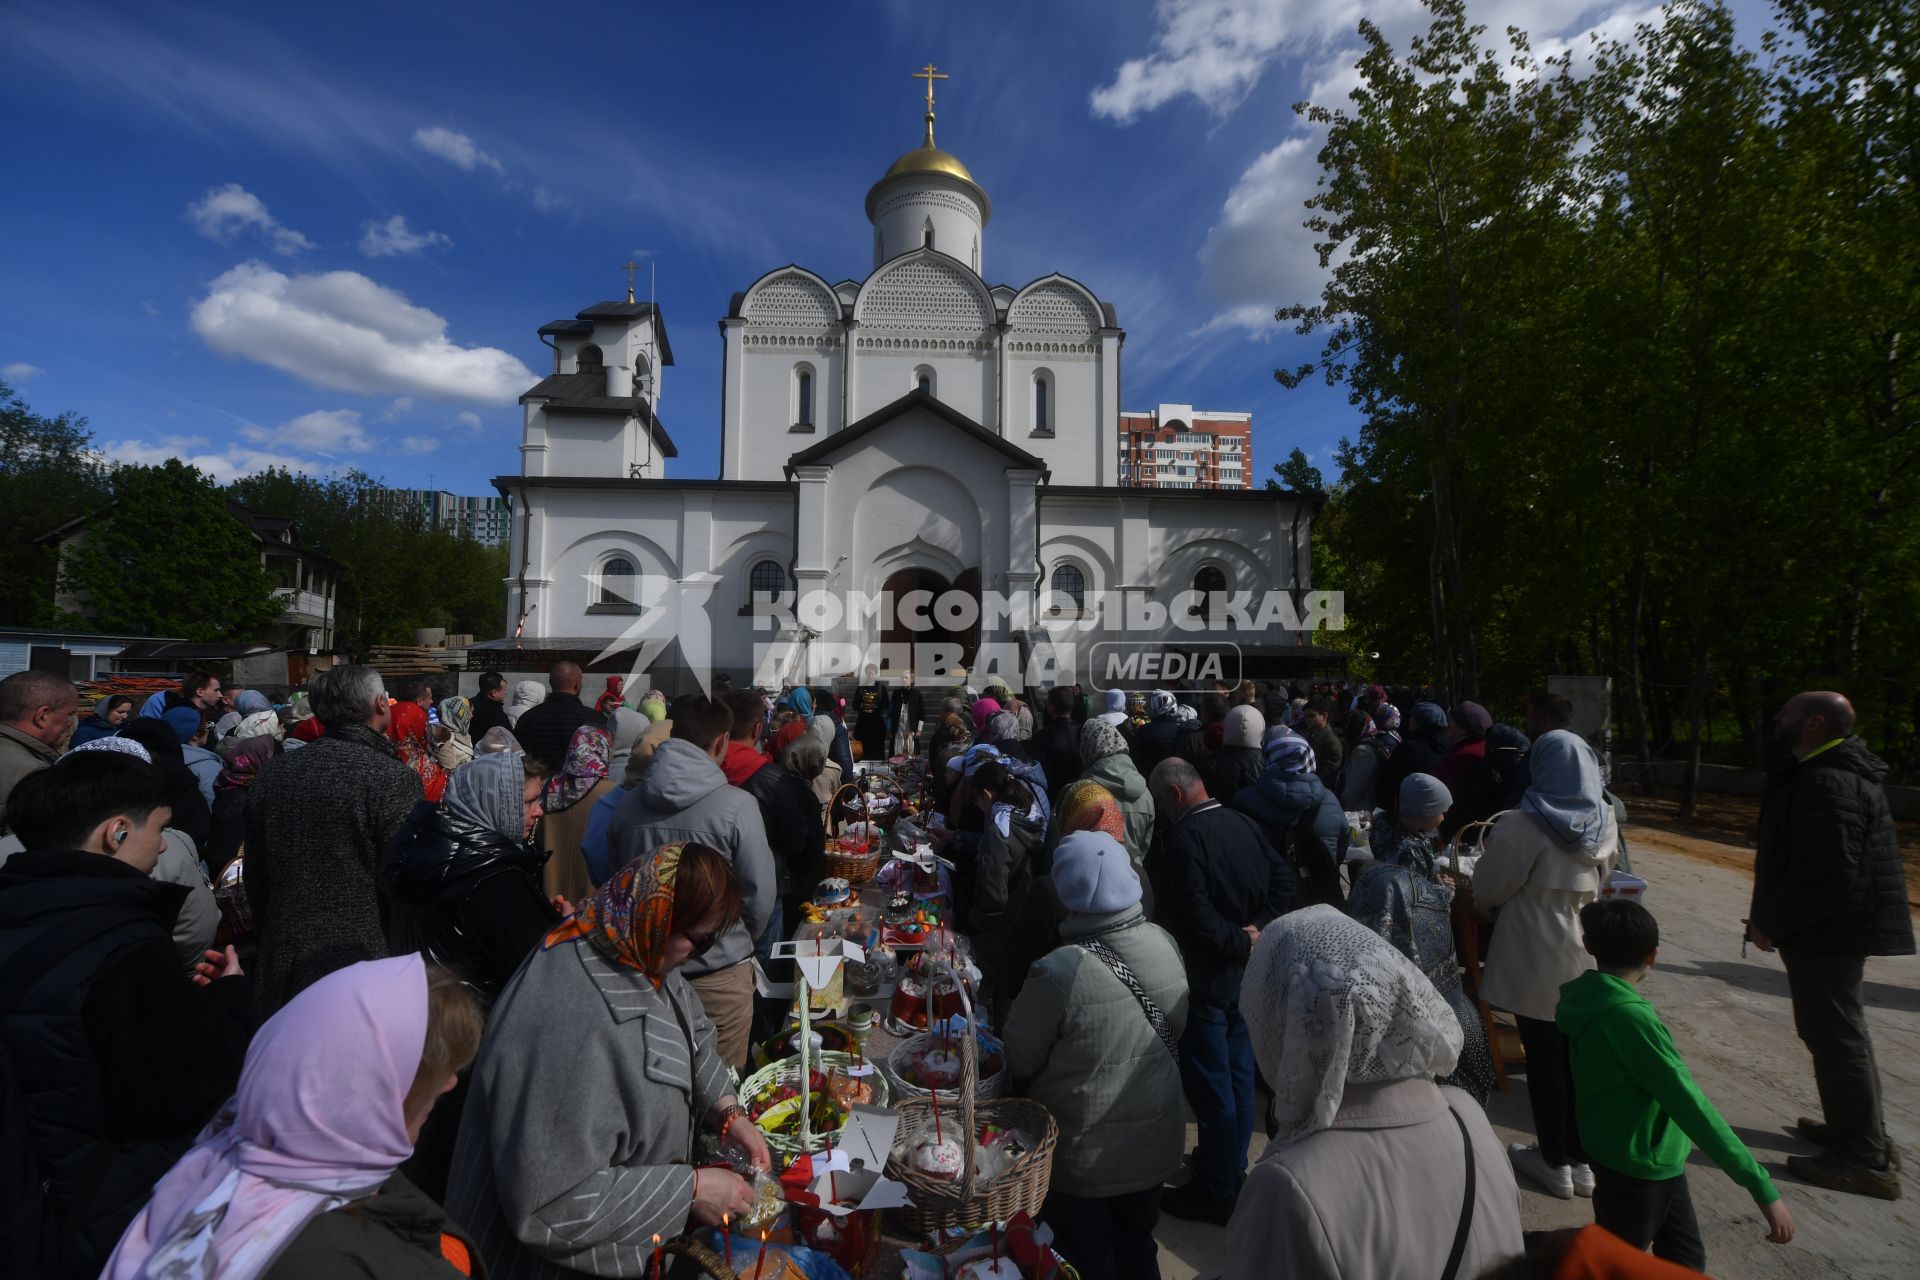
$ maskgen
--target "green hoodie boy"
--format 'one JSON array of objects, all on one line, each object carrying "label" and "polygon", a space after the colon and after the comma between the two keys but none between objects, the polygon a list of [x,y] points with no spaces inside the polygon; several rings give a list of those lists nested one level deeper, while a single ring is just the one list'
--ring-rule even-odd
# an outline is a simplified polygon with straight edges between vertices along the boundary
[{"label": "green hoodie boy", "polygon": [[1555,1021],[1569,1041],[1577,1123],[1583,1147],[1596,1172],[1595,1221],[1642,1249],[1652,1242],[1658,1255],[1700,1270],[1706,1262],[1690,1200],[1682,1185],[1676,1198],[1662,1197],[1650,1185],[1681,1179],[1696,1142],[1726,1174],[1750,1193],[1770,1228],[1769,1241],[1783,1244],[1793,1237],[1792,1219],[1771,1179],[1699,1089],[1650,1002],[1636,989],[1658,954],[1658,924],[1637,902],[1601,899],[1581,910],[1583,942],[1600,966],[1563,985]]}]

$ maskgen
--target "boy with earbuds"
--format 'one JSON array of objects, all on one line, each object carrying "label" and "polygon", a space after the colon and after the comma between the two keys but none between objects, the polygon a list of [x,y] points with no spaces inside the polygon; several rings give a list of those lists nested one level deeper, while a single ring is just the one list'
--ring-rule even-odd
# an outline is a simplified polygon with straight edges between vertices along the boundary
[{"label": "boy with earbuds", "polygon": [[46,1204],[36,1213],[6,1215],[0,1258],[31,1259],[40,1275],[93,1276],[151,1189],[235,1087],[249,1038],[247,983],[232,952],[210,953],[194,979],[182,971],[169,933],[186,888],[152,879],[169,817],[167,781],[157,768],[125,753],[81,751],[21,780],[9,799],[9,823],[26,847],[0,867],[0,1086],[6,1111],[21,1120],[22,1158],[34,1162],[33,1183],[44,1188]]}]

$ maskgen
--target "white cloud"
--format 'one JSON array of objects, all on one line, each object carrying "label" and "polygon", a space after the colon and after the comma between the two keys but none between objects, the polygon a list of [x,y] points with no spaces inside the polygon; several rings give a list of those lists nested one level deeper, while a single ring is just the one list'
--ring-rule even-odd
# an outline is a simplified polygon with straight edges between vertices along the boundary
[{"label": "white cloud", "polygon": [[1320,140],[1317,134],[1291,136],[1259,157],[1237,180],[1200,251],[1203,287],[1209,299],[1222,309],[1207,328],[1242,328],[1258,333],[1280,329],[1273,317],[1274,308],[1291,302],[1316,302],[1326,275],[1319,265],[1315,234],[1302,225],[1309,214],[1303,202],[1315,192],[1320,170],[1316,158]]},{"label": "white cloud", "polygon": [[437,438],[426,436],[406,436],[397,445],[395,451],[405,455],[418,456],[434,452],[439,448],[440,442]]},{"label": "white cloud", "polygon": [[383,223],[371,221],[363,222],[363,234],[359,244],[360,252],[369,257],[410,255],[432,247],[451,248],[453,243],[450,237],[438,231],[417,232],[409,227],[404,216],[396,214]]},{"label": "white cloud", "polygon": [[497,173],[504,173],[504,166],[500,161],[480,148],[470,136],[439,126],[417,128],[412,137],[416,146],[466,171],[472,171],[483,166]]},{"label": "white cloud", "polygon": [[235,182],[222,187],[211,189],[203,199],[188,206],[187,215],[202,235],[219,243],[231,244],[248,231],[257,232],[266,238],[274,252],[283,256],[291,256],[316,247],[303,233],[279,223],[259,198]]},{"label": "white cloud", "polygon": [[483,426],[482,420],[478,414],[472,411],[462,411],[456,417],[455,421],[459,424],[475,430],[480,430]]},{"label": "white cloud", "polygon": [[514,355],[492,347],[463,347],[446,337],[447,322],[435,312],[412,304],[404,295],[355,272],[342,271],[288,276],[256,260],[234,267],[214,281],[192,312],[193,330],[214,350],[269,365],[317,387],[360,394],[414,396],[436,400],[484,404],[510,403],[536,378]]},{"label": "white cloud", "polygon": [[210,451],[207,436],[164,436],[154,441],[131,439],[103,442],[97,450],[108,462],[133,465],[155,465],[177,457],[221,484],[274,468],[312,472],[326,470],[305,459],[232,445],[219,452]]},{"label": "white cloud", "polygon": [[42,368],[23,361],[0,365],[0,377],[14,383],[23,383],[46,371]]},{"label": "white cloud", "polygon": [[411,412],[414,402],[412,397],[402,396],[396,398],[391,402],[386,410],[381,413],[379,420],[383,422],[391,422]]},{"label": "white cloud", "polygon": [[543,213],[552,213],[560,211],[568,207],[571,203],[566,196],[555,193],[543,186],[534,186],[531,195],[532,203],[537,210]]},{"label": "white cloud", "polygon": [[276,446],[324,455],[370,452],[376,444],[363,427],[360,412],[348,409],[314,411],[292,419],[274,429],[247,423],[239,430],[242,437],[255,444]]}]

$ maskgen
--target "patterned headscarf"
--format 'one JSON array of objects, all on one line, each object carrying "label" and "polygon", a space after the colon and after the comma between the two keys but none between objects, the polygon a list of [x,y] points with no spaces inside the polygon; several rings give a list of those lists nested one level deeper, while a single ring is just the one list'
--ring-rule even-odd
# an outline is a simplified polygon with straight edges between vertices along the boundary
[{"label": "patterned headscarf", "polygon": [[264,735],[241,738],[232,749],[214,784],[215,791],[219,792],[247,786],[256,780],[259,772],[274,756],[279,748],[275,737]]},{"label": "patterned headscarf", "polygon": [[1416,965],[1378,935],[1333,906],[1322,904],[1289,913],[1264,929],[1249,958],[1243,981],[1241,1005],[1259,1067],[1274,1089],[1275,1144],[1283,1146],[1331,1127],[1348,1085],[1447,1075],[1454,1069],[1463,1045],[1461,1026],[1451,1007]]},{"label": "patterned headscarf", "polygon": [[458,695],[441,700],[438,706],[438,713],[441,724],[445,726],[456,736],[469,734],[473,717],[473,707],[469,699]]},{"label": "patterned headscarf", "polygon": [[1314,773],[1316,769],[1316,757],[1306,739],[1285,726],[1274,726],[1267,733],[1263,746],[1263,756],[1265,767],[1270,770],[1277,769],[1283,774],[1299,777]]},{"label": "patterned headscarf", "polygon": [[525,840],[527,825],[525,814],[524,788],[526,780],[522,756],[515,753],[492,753],[476,758],[451,774],[442,806],[445,815],[495,833],[515,843]]},{"label": "patterned headscarf", "polygon": [[1020,741],[1020,727],[1018,718],[1013,712],[1003,710],[997,712],[988,719],[984,732],[987,741],[997,745]]},{"label": "patterned headscarf", "polygon": [[1401,712],[1392,703],[1382,702],[1373,711],[1373,721],[1378,729],[1384,731],[1395,731],[1401,727],[1402,719]]},{"label": "patterned headscarf", "polygon": [[133,739],[117,736],[110,736],[92,739],[73,748],[69,754],[85,751],[101,751],[132,756],[148,764],[154,763],[151,755],[143,745]]},{"label": "patterned headscarf", "polygon": [[392,704],[388,735],[398,748],[400,759],[421,778],[425,799],[437,804],[443,797],[447,779],[446,773],[434,757],[425,710],[416,702],[403,701]]},{"label": "patterned headscarf", "polygon": [[675,882],[684,844],[666,845],[617,871],[601,888],[578,904],[573,915],[549,932],[542,946],[547,949],[583,937],[609,960],[645,974],[658,990],[664,978],[656,972],[664,960],[673,929]]},{"label": "patterned headscarf", "polygon": [[608,774],[612,748],[610,738],[604,729],[584,724],[575,731],[561,772],[547,782],[542,798],[543,810],[548,813],[562,812],[580,801]]},{"label": "patterned headscarf", "polygon": [[1068,785],[1061,794],[1058,806],[1059,828],[1062,834],[1078,831],[1099,831],[1124,844],[1126,839],[1124,816],[1115,797],[1104,786],[1090,780],[1081,780]]},{"label": "patterned headscarf", "polygon": [[495,726],[487,731],[475,746],[475,757],[499,753],[525,754],[517,740],[508,728],[502,726]]},{"label": "patterned headscarf", "polygon": [[1128,754],[1128,747],[1125,739],[1117,727],[1097,717],[1088,720],[1082,726],[1080,737],[1080,755],[1083,767],[1090,766],[1099,760],[1115,755]]}]

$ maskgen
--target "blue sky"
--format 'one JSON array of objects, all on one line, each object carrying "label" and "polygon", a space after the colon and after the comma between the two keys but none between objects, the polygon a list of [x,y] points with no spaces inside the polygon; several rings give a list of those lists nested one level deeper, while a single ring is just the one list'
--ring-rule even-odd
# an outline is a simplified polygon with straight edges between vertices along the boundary
[{"label": "blue sky", "polygon": [[[995,202],[983,252],[988,279],[1017,285],[1056,269],[1082,280],[1119,308],[1126,408],[1173,402],[1254,413],[1257,472],[1298,444],[1330,468],[1331,445],[1357,425],[1341,391],[1279,388],[1271,372],[1318,349],[1272,322],[1272,307],[1316,292],[1318,271],[1299,201],[1312,190],[1318,139],[1289,109],[1303,95],[1334,102],[1345,92],[1362,11],[1398,38],[1425,25],[1414,0],[1061,0],[792,4],[92,4],[12,0],[0,13],[0,124],[10,188],[0,221],[0,372],[40,410],[82,412],[110,457],[146,461],[177,453],[223,478],[278,463],[320,472],[358,466],[395,484],[487,493],[489,476],[518,470],[519,393],[546,364],[536,327],[621,292],[630,255],[653,267],[675,351],[661,410],[682,454],[671,475],[717,475],[721,318],[732,292],[792,260],[839,280],[870,268],[865,190],[920,135],[917,66],[931,59],[953,76],[940,87],[939,141],[965,161]],[[1547,51],[1596,25],[1624,34],[1655,5],[1586,0],[1478,0],[1472,12],[1493,31],[1517,22]]]}]

